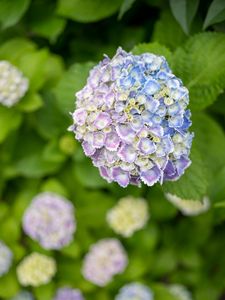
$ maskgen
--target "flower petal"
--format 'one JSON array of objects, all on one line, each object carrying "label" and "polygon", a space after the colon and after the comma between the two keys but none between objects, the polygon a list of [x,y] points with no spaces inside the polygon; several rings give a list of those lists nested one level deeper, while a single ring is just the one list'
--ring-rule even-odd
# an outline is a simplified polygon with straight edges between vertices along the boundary
[{"label": "flower petal", "polygon": [[147,171],[141,172],[140,176],[142,180],[146,185],[151,186],[152,186],[160,179],[161,173],[158,167],[157,168],[156,166],[151,169]]}]

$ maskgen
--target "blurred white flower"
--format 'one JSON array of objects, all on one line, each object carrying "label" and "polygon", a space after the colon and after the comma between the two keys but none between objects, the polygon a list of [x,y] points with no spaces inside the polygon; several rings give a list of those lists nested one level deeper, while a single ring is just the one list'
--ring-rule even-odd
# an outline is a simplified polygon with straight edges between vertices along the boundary
[{"label": "blurred white flower", "polygon": [[0,242],[0,277],[8,272],[9,269],[12,263],[13,255],[10,249],[1,241]]},{"label": "blurred white flower", "polygon": [[171,294],[175,296],[178,300],[192,300],[192,296],[190,292],[189,292],[185,286],[178,284],[171,284],[168,288]]},{"label": "blurred white flower", "polygon": [[143,199],[139,198],[135,198],[131,196],[129,196],[119,200],[119,201],[113,208],[108,211],[107,216],[107,221],[109,225],[116,233],[120,234],[125,237],[129,237],[133,235],[134,232],[144,227],[147,222],[149,217],[148,208],[147,202]]},{"label": "blurred white flower", "polygon": [[28,89],[29,85],[29,79],[25,78],[21,71],[14,66],[9,62],[7,61],[0,61],[0,103],[5,106],[10,107],[14,105],[24,96]]},{"label": "blurred white flower", "polygon": [[89,281],[99,286],[104,286],[108,284],[112,280],[114,275],[119,274],[123,272],[127,265],[128,261],[127,255],[122,245],[119,240],[111,238],[107,238],[109,239],[104,239],[99,241],[91,246],[90,250],[85,257],[82,270],[83,276]]},{"label": "blurred white flower", "polygon": [[17,270],[18,281],[19,281],[21,285],[26,286],[30,285],[36,287],[37,287],[43,284],[46,284],[51,281],[52,277],[55,275],[56,271],[56,265],[55,260],[51,257],[43,255],[39,253],[33,253],[26,257],[25,257],[23,261],[18,265]]},{"label": "blurred white flower", "polygon": [[178,196],[168,193],[166,193],[165,196],[167,199],[169,201],[177,207],[182,213],[183,214],[187,216],[195,216],[205,212],[210,208],[210,201],[208,197],[204,197],[201,201],[197,200],[185,199],[179,198]]}]

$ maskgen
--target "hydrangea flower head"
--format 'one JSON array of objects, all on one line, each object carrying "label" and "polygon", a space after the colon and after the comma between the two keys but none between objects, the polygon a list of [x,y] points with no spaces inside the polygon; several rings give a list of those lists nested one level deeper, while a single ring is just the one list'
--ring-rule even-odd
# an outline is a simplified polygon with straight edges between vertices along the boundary
[{"label": "hydrangea flower head", "polygon": [[84,300],[84,299],[80,290],[76,289],[69,288],[65,287],[66,288],[60,288],[58,289],[55,297],[54,300]]},{"label": "hydrangea flower head", "polygon": [[83,276],[89,281],[99,286],[104,286],[108,284],[112,280],[114,275],[118,274],[123,272],[127,265],[128,259],[123,247],[118,239],[109,238],[108,239],[104,239],[91,246],[89,253],[85,257],[82,270]]},{"label": "hydrangea flower head", "polygon": [[144,227],[147,222],[149,217],[148,208],[147,202],[143,199],[139,198],[135,198],[130,196],[120,199],[116,206],[109,210],[107,214],[107,221],[110,226],[116,233],[120,234],[125,237],[131,237],[135,231],[140,229]]},{"label": "hydrangea flower head", "polygon": [[146,286],[142,284],[138,283],[130,283],[121,288],[118,295],[116,296],[115,300],[153,300],[153,294],[151,290]]},{"label": "hydrangea flower head", "polygon": [[41,285],[46,284],[51,281],[52,277],[55,275],[56,271],[56,264],[54,259],[50,257],[43,255],[39,253],[33,253],[26,257],[25,257],[23,261],[18,265],[17,269],[17,273],[18,279],[21,285],[23,286],[27,286],[31,285],[32,286],[37,287]]},{"label": "hydrangea flower head", "polygon": [[169,290],[171,294],[175,296],[177,299],[182,300],[192,300],[192,296],[190,292],[189,292],[185,286],[178,284],[173,284],[169,286]]},{"label": "hydrangea flower head", "polygon": [[13,255],[10,249],[1,241],[0,242],[0,277],[7,273],[11,265],[12,265]]},{"label": "hydrangea flower head", "polygon": [[60,195],[48,192],[43,193],[39,194],[33,199],[31,204],[25,212],[23,219],[23,228],[26,234],[41,244],[43,248],[48,249],[60,249],[68,244],[72,241],[74,232],[76,228],[76,224],[74,216],[74,208],[71,202],[66,199]]},{"label": "hydrangea flower head", "polygon": [[190,216],[196,216],[209,210],[210,206],[210,201],[208,197],[204,197],[201,201],[197,200],[185,199],[183,199],[175,195],[169,193],[165,194],[165,195],[168,201],[169,201],[173,204],[181,211],[183,215]]},{"label": "hydrangea flower head", "polygon": [[0,61],[0,103],[5,106],[10,107],[16,104],[25,94],[28,89],[29,85],[29,83],[28,79],[24,77],[20,70],[7,61]]},{"label": "hydrangea flower head", "polygon": [[12,300],[34,300],[34,299],[31,293],[27,291],[21,291],[21,292],[11,299]]},{"label": "hydrangea flower head", "polygon": [[164,57],[148,53],[140,55],[135,55],[126,52],[119,48],[115,56],[111,59],[106,56],[100,63],[91,70],[85,87],[76,94],[76,109],[73,114],[73,124],[69,129],[75,133],[75,138],[81,142],[85,154],[92,159],[93,164],[99,168],[101,176],[109,182],[117,182],[120,186],[125,187],[129,184],[140,185],[142,181],[149,186],[169,180],[177,180],[191,163],[189,156],[193,135],[188,130],[191,124],[190,117],[190,111],[186,109],[189,102],[188,90],[184,87],[180,79],[172,73]]}]

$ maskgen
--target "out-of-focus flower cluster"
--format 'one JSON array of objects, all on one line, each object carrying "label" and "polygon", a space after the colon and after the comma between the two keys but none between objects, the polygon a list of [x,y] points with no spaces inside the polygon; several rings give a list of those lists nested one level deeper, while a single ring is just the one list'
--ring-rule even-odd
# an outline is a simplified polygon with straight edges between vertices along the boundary
[{"label": "out-of-focus flower cluster", "polygon": [[175,195],[173,195],[169,193],[168,193],[165,195],[167,199],[179,209],[183,214],[183,215],[190,216],[195,216],[205,212],[210,208],[210,199],[209,201],[208,197],[204,197],[201,201],[197,200],[182,199]]},{"label": "out-of-focus flower cluster", "polygon": [[0,277],[7,273],[12,263],[13,255],[10,249],[1,241],[0,242]]},{"label": "out-of-focus flower cluster", "polygon": [[148,206],[145,200],[140,198],[136,198],[129,196],[119,200],[115,207],[112,208],[107,214],[107,221],[111,228],[117,233],[123,236],[128,237],[132,236],[134,232],[144,227],[148,220],[149,216],[148,210]]},{"label": "out-of-focus flower cluster", "polygon": [[34,300],[34,299],[31,293],[27,291],[21,291],[21,292],[11,299],[12,300]]},{"label": "out-of-focus flower cluster", "polygon": [[175,296],[177,299],[182,300],[192,300],[192,296],[190,292],[189,292],[185,286],[177,284],[173,284],[169,286],[169,290],[171,294]]},{"label": "out-of-focus flower cluster", "polygon": [[164,57],[148,53],[140,55],[135,55],[126,52],[119,48],[115,56],[111,59],[106,56],[100,63],[91,70],[86,86],[76,94],[76,109],[73,114],[74,123],[70,128],[75,134],[76,139],[81,141],[85,154],[91,158],[94,165],[99,168],[101,176],[109,182],[115,181],[124,188],[129,184],[140,185],[142,181],[149,186],[169,180],[177,180],[190,164],[189,154],[193,136],[188,130],[191,124],[190,117],[190,111],[186,109],[189,102],[188,90],[184,87],[181,81],[171,71]]},{"label": "out-of-focus flower cluster", "polygon": [[27,209],[24,215],[23,222],[23,228],[26,234],[41,244],[43,248],[48,249],[60,249],[68,244],[72,241],[76,226],[74,215],[74,208],[71,202],[60,196],[56,194],[48,192],[44,192],[36,196],[33,200],[31,204]]},{"label": "out-of-focus flower cluster", "polygon": [[116,296],[115,300],[153,300],[153,294],[151,290],[146,286],[142,284],[138,283],[130,283],[121,288],[118,295]]},{"label": "out-of-focus flower cluster", "polygon": [[66,288],[62,288],[58,289],[58,290],[54,299],[55,300],[84,300],[84,299],[80,290],[76,289],[69,288],[65,287]]},{"label": "out-of-focus flower cluster", "polygon": [[122,245],[119,240],[111,238],[112,239],[104,239],[99,241],[95,244],[91,246],[89,253],[85,257],[82,272],[84,277],[89,281],[99,286],[104,286],[112,280],[114,275],[118,274],[123,272],[127,265],[128,261],[127,255]]},{"label": "out-of-focus flower cluster", "polygon": [[32,286],[37,287],[43,284],[47,284],[52,278],[55,275],[56,271],[56,264],[54,259],[50,257],[43,255],[39,253],[33,253],[28,256],[24,258],[22,262],[18,265],[17,269],[17,273],[18,279],[21,285],[23,286],[27,286],[31,285]]},{"label": "out-of-focus flower cluster", "polygon": [[29,85],[29,83],[28,79],[24,77],[20,70],[19,70],[9,62],[7,61],[0,61],[0,103],[5,106],[10,107],[16,104],[25,94],[28,89]]}]

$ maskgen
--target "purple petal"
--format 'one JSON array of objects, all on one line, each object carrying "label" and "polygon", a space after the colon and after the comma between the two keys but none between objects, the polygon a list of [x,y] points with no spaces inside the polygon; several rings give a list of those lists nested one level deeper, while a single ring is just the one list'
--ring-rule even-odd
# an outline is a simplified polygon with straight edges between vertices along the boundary
[{"label": "purple petal", "polygon": [[82,143],[82,145],[83,149],[86,156],[90,156],[94,154],[96,150],[93,146],[93,145],[85,141]]},{"label": "purple petal", "polygon": [[180,156],[182,157],[174,162],[176,163],[174,163],[176,167],[178,175],[180,176],[184,173],[185,169],[189,167],[191,163],[190,159],[187,158],[183,156]]},{"label": "purple petal", "polygon": [[109,151],[105,149],[105,155],[106,161],[110,164],[111,164],[115,163],[118,159],[117,152],[115,151]]},{"label": "purple petal", "polygon": [[76,109],[72,116],[73,116],[74,123],[80,126],[84,125],[87,117],[87,111],[83,108],[78,108],[80,109]]},{"label": "purple petal", "polygon": [[176,170],[174,164],[169,160],[167,163],[167,164],[164,170],[164,175],[165,179],[169,179],[173,177],[173,175],[177,174],[176,173]]},{"label": "purple petal", "polygon": [[142,117],[138,115],[139,116],[134,116],[134,117],[131,123],[131,128],[136,131],[139,131],[143,126],[143,121]]},{"label": "purple petal", "polygon": [[120,124],[116,126],[116,129],[117,133],[121,139],[127,143],[132,143],[136,135],[135,131],[133,130],[129,124]]},{"label": "purple petal", "polygon": [[161,175],[161,173],[158,167],[157,168],[156,166],[151,169],[147,171],[141,172],[140,176],[143,182],[149,186],[153,186],[159,179]]},{"label": "purple petal", "polygon": [[121,160],[125,162],[132,163],[135,161],[136,157],[136,152],[134,148],[130,145],[125,144],[121,146],[118,152],[118,157],[122,159]]},{"label": "purple petal", "polygon": [[127,187],[129,183],[130,178],[129,173],[129,172],[124,171],[119,167],[114,167],[112,170],[112,176],[115,182],[116,181],[120,186],[125,187]]},{"label": "purple petal", "polygon": [[94,122],[95,127],[101,130],[102,129],[106,127],[110,124],[111,124],[111,119],[109,114],[105,112],[101,112],[101,114],[100,112]]},{"label": "purple petal", "polygon": [[116,132],[111,132],[106,135],[105,144],[106,149],[110,150],[111,151],[115,151],[117,150],[120,143],[120,139]]},{"label": "purple petal", "polygon": [[94,132],[93,135],[93,145],[95,148],[99,148],[103,147],[105,141],[105,137],[104,133],[100,132]]},{"label": "purple petal", "polygon": [[139,176],[131,176],[130,179],[130,184],[135,185],[139,187],[141,187],[141,181]]},{"label": "purple petal", "polygon": [[112,181],[112,180],[109,168],[102,166],[100,168],[99,166],[99,171],[101,176],[105,179],[107,180],[107,182],[111,183]]},{"label": "purple petal", "polygon": [[108,93],[105,97],[105,104],[108,106],[106,107],[111,107],[113,104],[115,100],[115,98],[113,92]]},{"label": "purple petal", "polygon": [[139,141],[138,146],[139,149],[142,153],[147,154],[151,154],[155,152],[156,150],[156,146],[154,142],[153,142],[148,138],[143,138]]},{"label": "purple petal", "polygon": [[105,163],[105,158],[104,149],[97,149],[93,155],[91,157],[92,161],[94,166],[99,167],[104,166],[106,162]]}]

